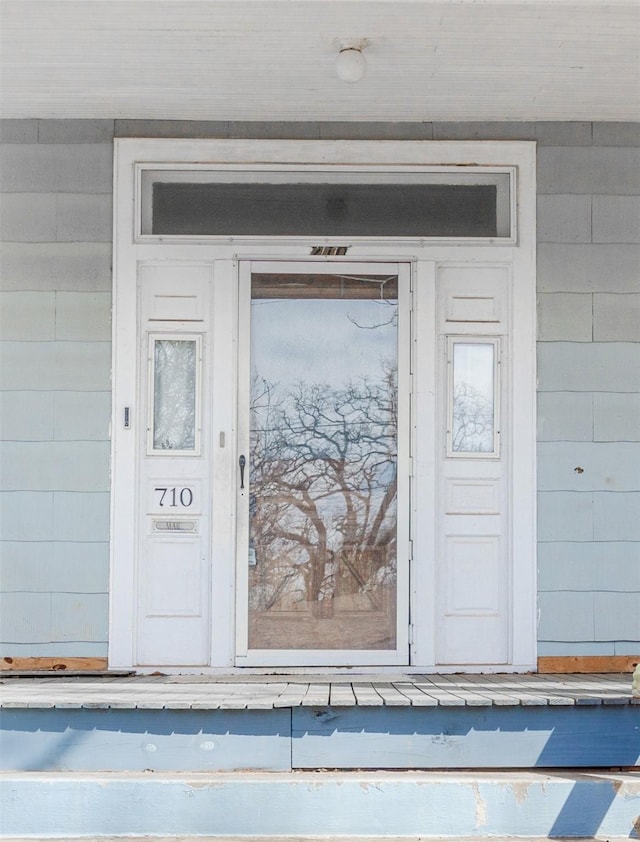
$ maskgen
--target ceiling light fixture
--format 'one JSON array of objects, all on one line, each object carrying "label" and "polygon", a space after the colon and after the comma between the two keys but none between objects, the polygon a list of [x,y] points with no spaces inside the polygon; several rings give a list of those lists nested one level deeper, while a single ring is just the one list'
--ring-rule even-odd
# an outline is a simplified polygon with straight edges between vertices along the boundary
[{"label": "ceiling light fixture", "polygon": [[367,39],[354,39],[338,41],[337,44],[339,51],[335,66],[337,76],[343,81],[349,83],[354,83],[359,81],[364,77],[367,66],[367,62],[363,52],[368,43]]}]

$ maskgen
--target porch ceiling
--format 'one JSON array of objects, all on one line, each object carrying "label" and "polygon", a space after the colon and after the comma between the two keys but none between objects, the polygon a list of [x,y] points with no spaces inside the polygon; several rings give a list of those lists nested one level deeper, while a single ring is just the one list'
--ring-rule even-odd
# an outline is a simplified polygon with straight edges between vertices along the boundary
[{"label": "porch ceiling", "polygon": [[[397,0],[87,0],[0,0],[2,38],[0,109],[3,117],[307,121],[332,120],[402,121],[637,120],[640,115],[640,3],[634,0]],[[339,81],[333,69],[340,39],[366,38],[367,74],[356,85]]]}]

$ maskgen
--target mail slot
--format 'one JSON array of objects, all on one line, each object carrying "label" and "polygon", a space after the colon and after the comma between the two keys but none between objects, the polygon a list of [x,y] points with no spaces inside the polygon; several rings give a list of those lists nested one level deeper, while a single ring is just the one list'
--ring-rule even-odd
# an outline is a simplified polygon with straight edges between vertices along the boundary
[{"label": "mail slot", "polygon": [[187,533],[197,533],[198,529],[198,521],[189,520],[153,519],[152,526],[153,531],[162,532],[170,532],[174,533],[178,532]]}]

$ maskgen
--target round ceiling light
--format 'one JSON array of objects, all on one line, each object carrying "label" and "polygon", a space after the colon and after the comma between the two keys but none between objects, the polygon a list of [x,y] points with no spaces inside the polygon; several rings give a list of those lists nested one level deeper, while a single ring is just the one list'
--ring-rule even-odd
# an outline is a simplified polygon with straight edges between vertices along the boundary
[{"label": "round ceiling light", "polygon": [[364,77],[367,66],[366,58],[363,54],[361,49],[354,46],[349,46],[340,50],[337,58],[335,67],[337,76],[343,81],[349,83],[354,83],[359,81]]}]

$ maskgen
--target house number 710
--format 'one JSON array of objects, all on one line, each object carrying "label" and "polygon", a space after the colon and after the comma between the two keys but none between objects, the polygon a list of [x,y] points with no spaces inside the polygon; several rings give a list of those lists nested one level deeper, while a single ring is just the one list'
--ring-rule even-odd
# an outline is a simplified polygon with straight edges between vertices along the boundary
[{"label": "house number 710", "polygon": [[187,508],[191,506],[193,502],[193,492],[191,488],[187,487],[180,488],[174,487],[157,487],[153,490],[160,495],[158,503],[159,507],[183,508]]}]

